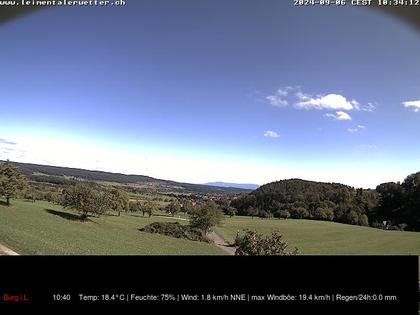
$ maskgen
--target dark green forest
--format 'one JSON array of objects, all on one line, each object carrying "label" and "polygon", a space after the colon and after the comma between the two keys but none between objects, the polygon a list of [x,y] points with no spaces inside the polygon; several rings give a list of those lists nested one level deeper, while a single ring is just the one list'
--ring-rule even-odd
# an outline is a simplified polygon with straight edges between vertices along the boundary
[{"label": "dark green forest", "polygon": [[233,199],[230,205],[237,209],[239,215],[257,216],[263,218],[275,217],[280,218],[310,219],[330,221],[356,225],[371,226],[389,229],[410,230],[420,231],[420,172],[409,176],[401,183],[384,183],[379,185],[374,189],[357,189],[341,184],[316,182],[297,179],[283,180],[269,183],[250,193]]}]

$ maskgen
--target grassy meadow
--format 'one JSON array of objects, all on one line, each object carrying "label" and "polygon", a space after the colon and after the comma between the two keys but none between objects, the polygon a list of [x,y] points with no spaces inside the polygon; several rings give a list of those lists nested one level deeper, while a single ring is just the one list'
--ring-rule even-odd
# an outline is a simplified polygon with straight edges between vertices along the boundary
[{"label": "grassy meadow", "polygon": [[[92,254],[97,255],[119,254],[136,255],[164,254],[171,255],[198,255],[202,254],[209,255],[226,254],[212,244],[173,238],[161,235],[140,232],[138,229],[152,222],[161,221],[187,223],[186,216],[181,214],[182,220],[165,216],[142,217],[139,213],[122,213],[120,217],[109,215],[98,217],[91,217],[89,222],[80,222],[75,212],[47,202],[39,201],[33,203],[21,200],[13,200],[11,207],[0,205],[0,243],[7,246],[21,254],[34,255],[65,255],[69,254],[80,255]],[[412,232],[388,231],[365,227],[329,222],[306,220],[292,220],[264,219],[245,217],[225,217],[222,226],[215,228],[216,232],[228,241],[233,241],[237,232],[241,232],[245,229],[253,229],[266,235],[275,230],[279,231],[289,243],[291,247],[297,247],[302,254],[315,255],[319,254],[336,255],[359,254],[375,255],[402,254],[420,255],[420,233]]]},{"label": "grassy meadow", "polygon": [[358,226],[322,221],[289,219],[285,220],[273,219],[265,219],[246,217],[234,217],[232,218],[226,218],[222,226],[216,228],[216,232],[228,241],[233,241],[238,231],[241,233],[244,229],[252,229],[264,234],[268,234],[275,230],[279,231],[289,243],[291,247],[297,247],[302,254],[320,255],[318,254],[335,255],[360,254],[363,255],[389,255],[393,254],[400,255],[420,255],[420,232],[414,232],[388,231],[367,227]]},{"label": "grassy meadow", "polygon": [[110,254],[135,255],[197,255],[206,254],[213,255],[224,254],[224,252],[212,244],[173,238],[161,235],[140,232],[138,229],[150,223],[158,221],[173,221],[177,220],[162,216],[143,217],[139,214],[128,214],[122,213],[120,217],[112,216],[90,217],[90,221],[80,223],[75,212],[47,202],[38,201],[34,203],[18,200],[13,200],[11,207],[0,206],[0,243],[11,248],[20,254],[33,255],[66,255],[70,254],[79,255],[106,255]]}]

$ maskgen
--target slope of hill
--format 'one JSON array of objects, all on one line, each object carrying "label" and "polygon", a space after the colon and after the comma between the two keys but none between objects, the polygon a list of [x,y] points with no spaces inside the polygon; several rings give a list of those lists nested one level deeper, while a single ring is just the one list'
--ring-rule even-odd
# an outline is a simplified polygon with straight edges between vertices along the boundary
[{"label": "slope of hill", "polygon": [[254,190],[260,187],[259,185],[255,184],[244,184],[236,183],[218,182],[208,182],[210,183],[205,183],[204,185],[220,187],[240,188],[243,189]]},{"label": "slope of hill", "polygon": [[11,207],[7,207],[0,204],[0,243],[23,255],[201,255],[223,255],[224,252],[212,244],[181,239],[156,234],[141,232],[137,229],[153,222],[177,222],[176,218],[159,216],[143,217],[137,214],[123,213],[119,216],[90,217],[88,222],[77,221],[78,216],[75,212],[47,202],[41,201],[33,203],[15,199]]},{"label": "slope of hill", "polygon": [[265,218],[274,216],[286,218],[290,217],[298,219],[315,219],[320,220],[333,221],[358,225],[369,225],[368,216],[370,212],[377,204],[377,196],[376,192],[372,190],[356,189],[352,187],[336,183],[328,183],[316,182],[298,179],[288,179],[274,182],[264,185],[248,194],[236,199],[232,201],[233,207],[238,208],[238,213],[244,215],[258,215]]},{"label": "slope of hill", "polygon": [[[82,169],[62,167],[43,165],[24,163],[13,162],[13,164],[19,167],[22,171],[30,180],[40,182],[48,182],[56,184],[69,184],[77,180],[83,180],[99,182],[109,182],[132,186],[132,187],[164,192],[187,193],[218,194],[235,194],[247,192],[251,190],[229,187],[219,187],[197,184],[183,183],[167,180],[158,179],[147,176],[139,175],[130,175],[100,171],[86,170]],[[5,161],[0,161],[1,165]]]}]

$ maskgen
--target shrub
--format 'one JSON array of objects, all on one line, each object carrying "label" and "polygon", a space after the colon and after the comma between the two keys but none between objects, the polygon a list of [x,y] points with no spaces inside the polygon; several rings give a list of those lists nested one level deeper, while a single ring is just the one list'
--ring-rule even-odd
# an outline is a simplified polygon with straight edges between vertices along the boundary
[{"label": "shrub", "polygon": [[187,225],[182,225],[178,222],[173,223],[165,222],[154,222],[138,230],[144,232],[155,233],[168,236],[177,238],[181,238],[196,241],[200,241],[209,242],[208,238],[205,235],[201,230],[193,228]]},{"label": "shrub", "polygon": [[282,240],[282,236],[278,232],[274,232],[269,236],[264,236],[260,234],[255,231],[246,230],[245,235],[241,237],[238,234],[235,241],[236,250],[235,255],[251,255],[249,256],[263,255],[267,256],[274,255],[283,255],[287,256],[292,255],[297,255],[298,253],[297,247],[293,250],[288,250],[288,243]]}]

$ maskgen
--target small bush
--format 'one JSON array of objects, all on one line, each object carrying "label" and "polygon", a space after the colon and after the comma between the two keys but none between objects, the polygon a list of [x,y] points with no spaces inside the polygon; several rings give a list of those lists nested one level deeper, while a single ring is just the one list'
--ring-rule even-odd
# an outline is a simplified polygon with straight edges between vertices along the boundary
[{"label": "small bush", "polygon": [[261,255],[265,256],[278,255],[289,256],[298,254],[297,247],[293,250],[288,250],[288,243],[282,239],[282,235],[274,231],[270,236],[265,236],[254,231],[247,230],[242,237],[237,234],[235,241],[236,250],[235,255],[247,255],[252,256]]},{"label": "small bush", "polygon": [[201,230],[191,227],[187,225],[182,225],[178,222],[174,223],[162,222],[154,222],[138,230],[143,232],[154,233],[160,234],[177,238],[181,238],[196,241],[200,241],[209,242],[209,240]]}]

